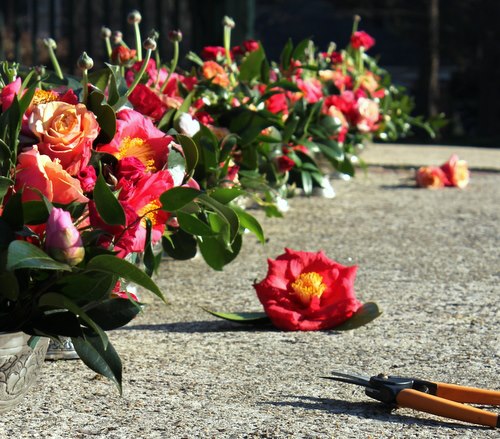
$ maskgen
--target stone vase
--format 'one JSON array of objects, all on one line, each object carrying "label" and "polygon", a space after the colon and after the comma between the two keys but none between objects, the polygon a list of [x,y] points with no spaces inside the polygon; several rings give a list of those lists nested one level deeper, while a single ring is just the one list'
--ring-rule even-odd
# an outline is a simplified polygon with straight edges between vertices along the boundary
[{"label": "stone vase", "polygon": [[43,364],[49,341],[48,338],[38,337],[32,337],[22,332],[16,332],[14,333],[0,333],[0,413],[11,409],[17,405],[27,393],[35,381]]}]

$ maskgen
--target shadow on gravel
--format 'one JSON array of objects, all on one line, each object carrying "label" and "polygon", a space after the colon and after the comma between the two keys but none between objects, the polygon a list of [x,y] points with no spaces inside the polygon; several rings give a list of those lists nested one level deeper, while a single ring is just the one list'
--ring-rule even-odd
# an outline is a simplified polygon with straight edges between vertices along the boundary
[{"label": "shadow on gravel", "polygon": [[221,320],[222,321],[207,321],[185,322],[158,324],[149,324],[131,325],[120,328],[117,330],[132,330],[153,331],[157,331],[175,333],[200,333],[223,332],[267,332],[274,331],[279,332],[271,325],[261,326],[257,326],[241,324],[235,324],[230,322],[226,322]]},{"label": "shadow on gravel", "polygon": [[393,409],[375,401],[359,402],[353,402],[342,400],[304,396],[290,395],[285,395],[285,397],[295,399],[291,401],[262,402],[261,405],[271,405],[281,407],[285,406],[290,407],[300,408],[308,410],[322,410],[334,414],[344,414],[365,419],[372,419],[385,422],[441,428],[444,427],[456,429],[479,430],[491,430],[490,428],[480,426],[463,424],[451,422],[443,418],[443,421],[437,420],[419,418],[417,411],[415,417],[406,415],[400,415]]}]

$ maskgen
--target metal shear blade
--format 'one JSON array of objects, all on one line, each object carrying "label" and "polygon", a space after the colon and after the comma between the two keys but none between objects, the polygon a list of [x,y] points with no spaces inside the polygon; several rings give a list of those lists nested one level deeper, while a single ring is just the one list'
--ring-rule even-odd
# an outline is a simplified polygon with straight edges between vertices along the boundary
[{"label": "metal shear blade", "polygon": [[359,385],[365,387],[370,388],[373,386],[370,382],[370,377],[354,374],[347,374],[342,372],[336,371],[332,371],[332,376],[322,377],[324,378],[351,384]]}]

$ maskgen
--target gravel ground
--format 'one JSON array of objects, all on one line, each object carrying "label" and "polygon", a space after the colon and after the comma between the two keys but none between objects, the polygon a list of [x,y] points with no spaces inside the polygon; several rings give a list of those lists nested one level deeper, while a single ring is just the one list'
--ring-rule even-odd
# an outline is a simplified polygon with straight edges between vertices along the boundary
[{"label": "gravel ground", "polygon": [[[468,189],[421,190],[413,187],[413,169],[373,166],[352,181],[332,180],[338,196],[334,199],[296,197],[284,219],[269,219],[256,212],[266,232],[269,243],[261,246],[252,235],[246,235],[242,254],[222,272],[212,272],[200,258],[185,262],[165,260],[157,281],[171,302],[167,307],[148,297],[149,308],[128,326],[109,334],[124,363],[124,394],[120,397],[112,384],[100,378],[77,361],[47,362],[38,382],[20,406],[0,417],[0,438],[400,438],[499,438],[498,430],[474,426],[407,409],[392,410],[365,396],[362,388],[319,378],[333,370],[376,374],[380,372],[500,390],[499,298],[500,290],[500,172],[475,171]],[[359,265],[355,288],[360,301],[375,301],[384,312],[376,321],[354,331],[297,333],[246,327],[215,319],[200,307],[223,311],[261,311],[251,283],[264,277],[267,270],[266,258],[279,256],[284,247],[307,251],[324,250],[329,257],[347,265]],[[484,155],[485,169],[491,168],[491,154],[500,161],[499,150]],[[407,146],[397,149],[397,154],[416,152]],[[475,152],[474,160],[481,162],[481,151]],[[450,149],[443,150],[443,161],[448,158]]]}]

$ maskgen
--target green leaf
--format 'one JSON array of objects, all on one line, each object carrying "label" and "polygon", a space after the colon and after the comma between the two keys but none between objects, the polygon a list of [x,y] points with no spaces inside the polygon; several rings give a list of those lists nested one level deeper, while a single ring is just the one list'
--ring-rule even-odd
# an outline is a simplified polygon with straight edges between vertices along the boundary
[{"label": "green leaf", "polygon": [[88,270],[94,270],[113,273],[126,280],[128,280],[141,286],[149,290],[166,303],[166,300],[162,293],[154,281],[143,271],[135,265],[127,261],[111,255],[98,255],[89,261],[86,268]]},{"label": "green leaf", "polygon": [[0,200],[4,197],[9,189],[10,186],[14,184],[13,180],[12,180],[9,178],[2,176],[0,176]]},{"label": "green leaf", "polygon": [[222,270],[224,266],[231,262],[238,254],[241,248],[242,240],[241,235],[237,235],[235,239],[232,243],[230,249],[228,249],[225,243],[214,237],[203,237],[203,239],[198,239],[198,244],[202,255],[207,264],[212,268],[216,270]]},{"label": "green leaf", "polygon": [[239,231],[239,219],[234,210],[212,198],[206,194],[200,194],[198,198],[199,202],[213,211],[222,219],[229,225],[230,238],[231,242],[235,239]]},{"label": "green leaf", "polygon": [[100,303],[96,306],[91,308],[87,311],[87,315],[99,325],[105,331],[114,329],[127,325],[142,309],[140,305],[129,299],[115,298],[111,298]]},{"label": "green leaf", "polygon": [[247,229],[251,232],[254,233],[260,242],[264,244],[266,240],[265,239],[264,232],[260,224],[255,217],[250,214],[244,210],[239,208],[233,207],[233,211],[234,210],[238,216],[241,226]]},{"label": "green leaf", "polygon": [[109,78],[111,73],[109,69],[105,68],[98,70],[94,71],[88,74],[88,78],[89,82],[99,89],[99,90],[103,92],[106,90],[109,80]]},{"label": "green leaf", "polygon": [[106,183],[101,172],[96,182],[93,193],[93,196],[97,211],[105,223],[112,225],[126,225],[126,217],[123,208],[111,190]]},{"label": "green leaf", "polygon": [[162,209],[171,212],[177,211],[183,207],[188,204],[201,194],[200,191],[193,188],[185,187],[175,187],[168,190],[161,194],[160,199],[162,205]]},{"label": "green leaf", "polygon": [[345,322],[340,325],[332,329],[342,331],[345,330],[350,330],[358,328],[365,325],[380,316],[383,313],[379,309],[376,303],[371,302],[363,304],[352,317]]},{"label": "green leaf", "polygon": [[162,243],[163,249],[168,255],[177,260],[189,260],[196,256],[197,250],[197,240],[190,234],[179,228],[176,232],[167,237],[165,236],[162,237]]},{"label": "green leaf", "polygon": [[216,234],[208,225],[196,217],[196,216],[179,211],[177,213],[177,217],[180,227],[185,231],[193,235],[200,236],[212,236]]},{"label": "green leaf", "polygon": [[261,71],[261,65],[265,58],[265,54],[263,50],[261,45],[259,43],[259,48],[256,50],[248,54],[240,65],[240,69],[239,80],[245,82],[250,82],[254,79],[260,77]]},{"label": "green leaf", "polygon": [[260,134],[262,130],[272,125],[273,123],[261,113],[238,107],[230,112],[233,117],[231,120],[229,128],[231,132],[236,133],[241,137],[240,145],[244,146],[254,141],[256,137]]},{"label": "green leaf", "polygon": [[306,195],[310,195],[312,192],[313,183],[312,182],[312,178],[309,172],[307,171],[302,171],[300,172],[301,176],[301,181],[303,190]]},{"label": "green leaf", "polygon": [[22,195],[19,191],[10,197],[7,202],[2,213],[2,218],[10,225],[12,229],[17,230],[21,230],[24,226]]},{"label": "green leaf", "polygon": [[325,139],[320,142],[316,142],[316,144],[320,150],[325,156],[327,158],[332,160],[343,161],[344,159],[344,153],[340,145],[336,142],[332,140],[328,141],[328,139]]},{"label": "green leaf", "polygon": [[104,332],[86,313],[86,312],[73,301],[58,293],[49,292],[44,294],[39,298],[38,303],[39,307],[42,308],[46,307],[50,309],[58,309],[67,310],[79,318],[79,320],[93,330],[100,338],[103,348],[105,349],[108,342],[108,338]]},{"label": "green leaf", "polygon": [[216,312],[206,308],[202,308],[207,312],[212,315],[219,318],[233,322],[242,324],[267,325],[271,323],[270,319],[265,312],[250,312],[228,313]]},{"label": "green leaf", "polygon": [[181,105],[178,109],[178,110],[174,115],[174,121],[177,121],[183,113],[189,113],[189,111],[194,93],[195,91],[193,90],[185,97]]},{"label": "green leaf", "polygon": [[186,174],[191,175],[194,171],[199,159],[199,153],[198,148],[196,144],[191,137],[179,134],[176,137],[177,141],[181,144],[182,150],[183,150],[186,163]]},{"label": "green leaf", "polygon": [[8,248],[6,270],[14,270],[24,268],[36,269],[55,270],[71,271],[71,267],[68,265],[54,260],[41,249],[28,242],[19,240],[15,240],[10,243]]},{"label": "green leaf", "polygon": [[216,200],[223,204],[227,204],[233,200],[238,197],[243,193],[240,189],[236,188],[215,188],[210,194],[211,197]]},{"label": "green leaf", "polygon": [[88,97],[87,106],[95,115],[101,129],[98,138],[96,139],[96,143],[109,143],[113,139],[116,132],[116,116],[114,111],[111,106],[105,103],[105,97],[103,93],[99,91],[92,91]]},{"label": "green leaf", "polygon": [[293,44],[291,39],[288,39],[288,40],[281,53],[280,58],[280,63],[283,69],[283,70],[287,70],[290,64],[291,55],[293,50]]},{"label": "green leaf", "polygon": [[294,49],[292,53],[291,58],[295,60],[304,60],[305,58],[305,52],[308,47],[310,42],[309,38],[302,40]]},{"label": "green leaf", "polygon": [[43,201],[29,201],[23,203],[24,222],[29,225],[42,224],[46,223],[50,213],[48,209],[47,204]]},{"label": "green leaf", "polygon": [[91,301],[97,301],[109,296],[112,290],[116,284],[117,278],[116,274],[86,270],[79,273],[73,273],[63,277],[53,286],[53,290],[78,303],[81,301],[87,303]]},{"label": "green leaf", "polygon": [[117,386],[121,395],[122,391],[121,381],[122,379],[122,365],[119,356],[110,342],[107,343],[107,347],[104,349],[98,336],[87,329],[81,337],[72,337],[72,341],[75,349],[81,359],[89,368],[113,381]]}]

